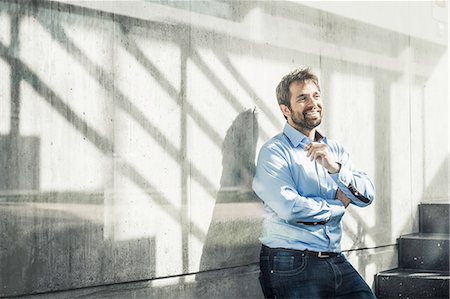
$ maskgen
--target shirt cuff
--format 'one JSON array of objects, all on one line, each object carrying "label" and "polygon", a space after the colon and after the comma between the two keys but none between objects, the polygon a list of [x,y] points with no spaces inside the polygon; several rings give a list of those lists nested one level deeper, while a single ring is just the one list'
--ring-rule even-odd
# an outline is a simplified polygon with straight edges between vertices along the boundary
[{"label": "shirt cuff", "polygon": [[340,186],[343,186],[348,187],[352,180],[352,176],[353,176],[352,172],[347,168],[342,165],[339,172],[330,174],[330,175],[335,182]]}]

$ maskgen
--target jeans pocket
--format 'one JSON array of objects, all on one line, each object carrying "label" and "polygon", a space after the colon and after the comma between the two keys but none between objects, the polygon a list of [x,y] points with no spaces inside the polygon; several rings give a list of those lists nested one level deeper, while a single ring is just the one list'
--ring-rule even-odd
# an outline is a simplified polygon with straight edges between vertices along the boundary
[{"label": "jeans pocket", "polygon": [[306,267],[307,263],[307,257],[297,256],[289,255],[291,256],[286,256],[274,256],[273,261],[273,273],[274,273],[280,276],[286,276],[297,275],[304,271]]}]

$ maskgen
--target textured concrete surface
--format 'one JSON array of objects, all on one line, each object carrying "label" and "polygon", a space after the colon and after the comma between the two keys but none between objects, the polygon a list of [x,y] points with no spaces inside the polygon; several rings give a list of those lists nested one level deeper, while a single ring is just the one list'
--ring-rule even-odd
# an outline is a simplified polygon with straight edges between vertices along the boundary
[{"label": "textured concrete surface", "polygon": [[[417,231],[418,202],[449,198],[448,144],[449,136],[447,11],[442,1],[422,2],[371,3],[371,11],[356,17],[351,2],[347,13],[334,5],[267,1],[192,1],[185,3],[173,1],[74,1],[43,2],[0,1],[0,296],[50,292],[121,283],[110,290],[121,289],[123,283],[140,281],[138,287],[131,286],[131,297],[257,297],[261,295],[257,280],[258,241],[261,219],[261,205],[250,189],[256,155],[261,144],[281,129],[284,121],[275,101],[274,90],[280,78],[295,66],[309,65],[319,74],[325,102],[325,120],[320,129],[327,135],[343,143],[357,166],[373,176],[377,189],[376,203],[366,209],[350,208],[345,215],[342,245],[350,260],[370,283],[375,272],[396,267],[396,240],[400,235]],[[95,289],[88,288],[73,292],[88,293]],[[419,29],[415,20],[428,24]]]},{"label": "textured concrete surface", "polygon": [[265,298],[260,290],[258,281],[259,267],[257,264],[233,268],[227,268],[217,271],[211,271],[205,272],[195,275],[188,275],[181,277],[166,278],[149,281],[124,283],[106,286],[94,287],[75,290],[25,296],[25,298],[32,299],[94,298],[115,298],[119,299],[126,298],[171,298],[175,299],[180,298],[252,298]]}]

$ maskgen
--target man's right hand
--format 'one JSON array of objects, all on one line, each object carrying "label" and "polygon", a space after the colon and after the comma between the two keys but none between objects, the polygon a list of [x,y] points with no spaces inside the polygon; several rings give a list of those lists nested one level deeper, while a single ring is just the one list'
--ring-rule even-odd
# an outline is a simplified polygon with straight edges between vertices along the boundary
[{"label": "man's right hand", "polygon": [[338,188],[336,192],[336,199],[340,200],[343,204],[345,208],[347,208],[351,201],[345,194],[342,190]]}]

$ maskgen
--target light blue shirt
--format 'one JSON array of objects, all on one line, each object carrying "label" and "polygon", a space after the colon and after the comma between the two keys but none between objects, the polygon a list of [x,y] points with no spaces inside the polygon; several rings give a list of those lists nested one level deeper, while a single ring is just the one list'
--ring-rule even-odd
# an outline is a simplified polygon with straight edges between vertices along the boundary
[{"label": "light blue shirt", "polygon": [[[339,143],[327,138],[316,132],[316,142],[327,144],[329,153],[341,167],[338,173],[330,174],[323,166],[307,157],[304,147],[312,141],[303,134],[286,123],[283,132],[275,136],[263,145],[259,153],[255,177],[253,181],[253,189],[263,202],[265,211],[262,234],[260,239],[263,244],[272,248],[281,248],[318,251],[340,252],[340,242],[342,234],[341,220],[345,212],[345,208],[341,201],[336,199],[336,192],[339,187],[351,200],[351,204],[362,207],[368,205],[373,201],[375,191],[373,183],[366,174],[355,169],[348,154]],[[306,223],[318,223],[320,224],[306,225]]]}]

